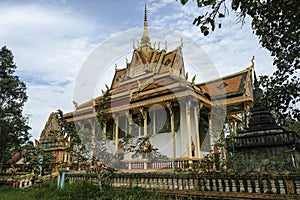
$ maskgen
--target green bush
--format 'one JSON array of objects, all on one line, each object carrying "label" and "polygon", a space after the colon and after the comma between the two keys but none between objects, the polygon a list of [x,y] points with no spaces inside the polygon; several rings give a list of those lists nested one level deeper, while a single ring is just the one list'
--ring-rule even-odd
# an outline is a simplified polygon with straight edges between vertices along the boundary
[{"label": "green bush", "polygon": [[57,193],[52,191],[55,191],[55,184],[53,183],[46,183],[48,184],[45,184],[40,188],[17,189],[10,186],[4,186],[0,187],[0,200],[34,200],[49,199],[54,199],[57,197]]},{"label": "green bush", "polygon": [[105,188],[107,189],[101,191],[101,196],[98,198],[101,200],[142,200],[164,200],[173,199],[173,197],[168,197],[164,195],[154,192],[148,193],[150,192],[146,192],[140,188],[135,188],[119,190],[113,190],[109,188]]},{"label": "green bush", "polygon": [[100,196],[100,191],[98,186],[93,184],[93,183],[84,180],[82,181],[78,181],[72,184],[66,184],[66,187],[63,189],[59,190],[59,196],[63,199],[70,199],[75,200],[73,199],[80,200],[87,200],[98,199],[96,198]]},{"label": "green bush", "polygon": [[9,186],[0,186],[0,200],[84,200],[134,200],[141,200],[139,199],[148,200],[173,199],[172,197],[168,197],[158,193],[152,192],[148,193],[139,188],[126,189],[117,191],[113,190],[109,187],[104,187],[101,191],[98,186],[93,184],[90,182],[84,180],[82,181],[78,181],[72,184],[66,184],[64,189],[57,189],[57,185],[56,182],[51,182],[45,183],[39,188],[17,189],[13,188]]}]

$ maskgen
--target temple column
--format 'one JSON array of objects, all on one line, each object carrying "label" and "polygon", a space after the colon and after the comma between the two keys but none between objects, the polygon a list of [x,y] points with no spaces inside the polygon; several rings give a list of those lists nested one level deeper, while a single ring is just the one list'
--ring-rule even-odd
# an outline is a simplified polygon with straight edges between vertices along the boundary
[{"label": "temple column", "polygon": [[106,142],[106,138],[107,140],[106,135],[107,129],[107,125],[106,122],[103,126],[103,130],[102,128],[103,132],[104,141]]},{"label": "temple column", "polygon": [[176,150],[175,135],[175,130],[174,117],[174,113],[173,111],[171,102],[166,102],[166,104],[170,114],[171,129],[171,133],[172,147],[172,159],[175,159],[176,157]]},{"label": "temple column", "polygon": [[230,119],[228,123],[230,134],[231,137],[236,136],[236,123],[237,125],[236,119]]},{"label": "temple column", "polygon": [[235,137],[237,134],[237,121],[234,119],[232,123],[233,123],[233,133]]},{"label": "temple column", "polygon": [[153,124],[153,135],[157,134],[156,133],[156,111],[155,110],[151,111],[153,112],[153,118],[152,116]]},{"label": "temple column", "polygon": [[114,122],[115,126],[115,150],[117,153],[118,149],[119,134],[119,119],[117,114],[113,114],[113,116],[115,123]]},{"label": "temple column", "polygon": [[208,114],[208,119],[209,133],[209,139],[212,152],[214,149],[213,143],[213,139],[212,124],[212,113],[211,108]]},{"label": "temple column", "polygon": [[186,121],[187,125],[188,141],[188,158],[190,158],[191,160],[192,156],[192,148],[191,133],[191,125],[190,114],[191,104],[191,100],[188,98],[186,101]]},{"label": "temple column", "polygon": [[233,129],[233,120],[229,118],[231,116],[227,116],[227,123],[229,131],[229,135],[232,136],[235,134],[232,132],[234,132]]},{"label": "temple column", "polygon": [[[147,113],[146,108],[145,110],[142,106],[140,109],[140,111],[143,117],[144,121],[143,125],[144,123],[144,137],[147,137]],[[147,162],[144,162],[144,169],[147,169]]]},{"label": "temple column", "polygon": [[203,104],[201,101],[199,104],[199,108],[198,106],[195,107],[194,112],[195,123],[196,131],[196,152],[195,156],[199,158],[200,158],[200,148],[201,150],[200,143],[199,127],[200,112],[201,108],[202,108]]},{"label": "temple column", "polygon": [[[132,148],[131,150],[132,143],[132,126],[133,122],[131,113],[129,112],[131,111],[127,111],[126,114],[127,119],[129,124],[128,131],[129,136],[130,134],[129,144],[130,148],[129,153],[129,160],[131,161],[132,159]],[[130,162],[129,161],[128,166],[129,171],[132,167],[131,166],[131,162]]]}]

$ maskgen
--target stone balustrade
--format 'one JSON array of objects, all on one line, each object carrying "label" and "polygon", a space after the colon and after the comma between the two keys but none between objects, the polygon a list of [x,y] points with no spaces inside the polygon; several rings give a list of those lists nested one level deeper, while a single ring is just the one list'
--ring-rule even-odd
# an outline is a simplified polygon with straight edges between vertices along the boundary
[{"label": "stone balustrade", "polygon": [[124,169],[129,169],[133,170],[140,169],[172,169],[173,167],[173,162],[171,161],[156,161],[152,162],[145,159],[144,161],[130,160],[125,161]]},{"label": "stone balustrade", "polygon": [[[116,189],[138,187],[148,191],[155,191],[173,195],[177,194],[182,195],[188,194],[196,196],[217,197],[250,198],[279,199],[295,199],[300,198],[300,175],[282,175],[234,174],[223,173],[189,174],[157,173],[113,173],[111,177],[111,186]],[[78,180],[89,180],[92,182],[97,183],[97,174],[75,174],[67,173],[66,177],[71,183]]]},{"label": "stone balustrade", "polygon": [[199,163],[200,159],[194,160],[185,159],[183,160],[179,160],[171,161],[173,160],[157,161],[149,161],[146,159],[144,160],[128,160],[124,161],[124,165],[125,164],[123,169],[128,170],[142,170],[149,169],[158,170],[163,169],[170,170],[170,171],[174,169],[175,168],[185,169],[188,168],[191,164],[196,165],[200,164]]},{"label": "stone balustrade", "polygon": [[6,184],[11,184],[13,187],[18,188],[27,188],[32,186],[33,184],[33,178],[34,174],[32,173],[27,174],[21,173],[0,173],[0,182]]},{"label": "stone balustrade", "polygon": [[13,187],[18,188],[24,189],[27,188],[32,187],[34,183],[34,182],[33,178],[34,180],[35,174],[33,173],[29,173],[31,174],[28,174],[17,176],[12,179],[12,183]]},{"label": "stone balustrade", "polygon": [[14,188],[18,188],[23,189],[28,188],[33,186],[38,187],[44,182],[55,179],[57,177],[57,173],[50,174],[48,175],[35,177],[37,176],[33,173],[27,173],[21,172],[23,173],[0,173],[0,182],[5,184],[9,184],[13,186]]}]

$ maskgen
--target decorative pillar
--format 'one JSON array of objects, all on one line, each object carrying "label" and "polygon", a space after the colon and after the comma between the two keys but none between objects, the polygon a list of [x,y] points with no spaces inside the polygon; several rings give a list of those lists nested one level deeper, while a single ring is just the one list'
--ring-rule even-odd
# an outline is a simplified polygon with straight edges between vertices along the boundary
[{"label": "decorative pillar", "polygon": [[201,101],[199,104],[199,108],[198,106],[195,107],[194,112],[195,123],[196,131],[195,130],[196,134],[196,157],[200,158],[201,154],[200,156],[200,148],[201,150],[200,143],[199,127],[200,112],[201,108],[202,108],[203,104]]},{"label": "decorative pillar", "polygon": [[104,140],[106,143],[107,136],[106,135],[107,129],[107,125],[106,122],[103,126],[103,134]]},{"label": "decorative pillar", "polygon": [[[143,107],[139,107],[141,108],[139,109],[143,117],[144,123],[144,137],[147,137],[147,113],[146,109],[143,108]],[[147,162],[144,162],[144,169],[147,169]]]},{"label": "decorative pillar", "polygon": [[151,112],[153,113],[152,117],[153,123],[153,135],[157,134],[156,133],[156,111],[154,110]]},{"label": "decorative pillar", "polygon": [[65,151],[64,154],[63,158],[63,162],[68,163],[68,152]]},{"label": "decorative pillar", "polygon": [[237,122],[234,118],[233,120],[233,132],[234,136],[237,136]]},{"label": "decorative pillar", "polygon": [[148,118],[147,120],[148,114],[147,116],[147,111],[144,111],[144,117],[143,115],[144,121],[144,137],[148,136],[147,135],[147,122]]},{"label": "decorative pillar", "polygon": [[175,129],[174,118],[174,114],[171,102],[166,102],[166,104],[170,114],[171,128],[172,149],[172,158],[175,159],[176,157],[176,150],[175,135]]},{"label": "decorative pillar", "polygon": [[212,111],[210,110],[208,114],[208,118],[209,132],[209,139],[212,152],[214,149],[213,144],[213,140],[212,125]]},{"label": "decorative pillar", "polygon": [[117,114],[113,114],[113,116],[115,123],[114,122],[115,126],[115,150],[117,153],[118,149],[119,134],[119,119]]},{"label": "decorative pillar", "polygon": [[229,119],[228,122],[229,129],[230,133],[230,136],[235,137],[236,135],[236,130],[237,124],[236,119],[232,118],[233,119]]},{"label": "decorative pillar", "polygon": [[130,135],[129,144],[130,148],[129,153],[129,158],[130,162],[128,164],[128,169],[131,169],[132,168],[131,164],[132,156],[132,148],[131,150],[132,142],[132,126],[133,122],[131,113],[129,112],[131,111],[127,111],[126,114],[126,116],[128,120],[129,125],[128,130],[128,134]]},{"label": "decorative pillar", "polygon": [[228,121],[227,122],[228,127],[229,131],[229,135],[232,136],[233,136],[233,120],[229,119],[229,116],[227,116]]},{"label": "decorative pillar", "polygon": [[188,139],[188,156],[191,160],[192,156],[192,149],[191,134],[191,127],[190,114],[191,104],[191,100],[188,98],[186,101],[186,121],[187,125]]}]

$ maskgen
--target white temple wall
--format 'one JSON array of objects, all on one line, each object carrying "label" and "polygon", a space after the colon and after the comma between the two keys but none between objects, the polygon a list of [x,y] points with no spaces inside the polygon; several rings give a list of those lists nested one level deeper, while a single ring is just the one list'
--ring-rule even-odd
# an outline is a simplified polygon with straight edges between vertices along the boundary
[{"label": "white temple wall", "polygon": [[187,129],[186,114],[186,110],[185,106],[180,106],[180,137],[179,137],[181,145],[179,146],[178,146],[177,150],[180,151],[176,153],[177,157],[187,157],[188,155],[188,150],[187,152],[188,146],[188,139],[187,134],[188,136]]},{"label": "white temple wall", "polygon": [[167,156],[167,157],[171,158],[172,156],[172,137],[170,132],[168,133],[162,133],[156,134],[150,138],[151,143],[155,149],[156,147],[160,153]]},{"label": "white temple wall", "polygon": [[197,149],[196,148],[197,143],[196,136],[197,131],[196,128],[195,119],[194,110],[192,107],[190,111],[190,115],[191,121],[190,119],[191,123],[191,138],[192,138],[191,140],[195,146],[195,156],[197,155],[196,152]]}]

